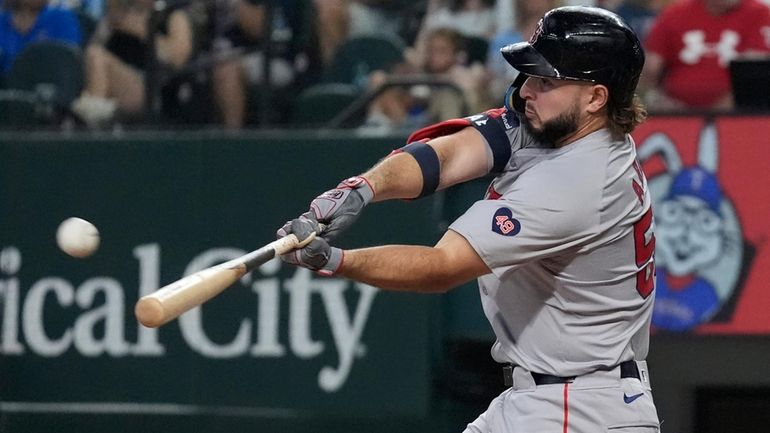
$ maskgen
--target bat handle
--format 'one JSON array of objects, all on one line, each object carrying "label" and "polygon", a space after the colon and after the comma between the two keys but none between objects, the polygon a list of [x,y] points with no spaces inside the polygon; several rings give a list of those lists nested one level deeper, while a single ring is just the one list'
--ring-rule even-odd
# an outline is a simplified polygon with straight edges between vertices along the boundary
[{"label": "bat handle", "polygon": [[[290,252],[294,250],[302,248],[310,243],[317,236],[316,232],[312,232],[308,237],[301,241],[292,233],[269,244],[245,256],[232,261],[234,266],[240,266],[242,265],[246,267],[246,272],[250,272],[270,259]],[[319,224],[320,231],[324,230],[327,225]]]},{"label": "bat handle", "polygon": [[[299,249],[304,247],[310,243],[317,236],[317,232],[312,232],[307,238],[302,241],[296,240],[296,245],[293,249]],[[292,234],[288,236],[292,236],[296,239],[296,235]]]},{"label": "bat handle", "polygon": [[276,256],[285,254],[296,249],[302,248],[309,244],[319,233],[324,231],[327,226],[318,222],[319,232],[312,232],[308,237],[301,241],[293,233],[279,239],[270,245],[272,245]]},{"label": "bat handle", "polygon": [[[319,235],[326,229],[327,225],[321,223],[317,223],[319,228],[318,232],[312,232],[307,238],[302,241],[297,240],[296,246],[291,249],[299,249],[304,247],[308,245],[315,237]],[[296,235],[289,235],[294,236],[296,240]]]}]

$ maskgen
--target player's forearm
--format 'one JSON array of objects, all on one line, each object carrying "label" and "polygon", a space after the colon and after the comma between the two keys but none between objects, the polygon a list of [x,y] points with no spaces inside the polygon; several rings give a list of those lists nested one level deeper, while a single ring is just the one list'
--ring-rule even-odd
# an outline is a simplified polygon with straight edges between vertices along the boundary
[{"label": "player's forearm", "polygon": [[[440,190],[461,182],[477,178],[487,174],[491,168],[491,159],[488,146],[482,135],[471,126],[450,135],[433,139],[428,144],[435,154],[438,169],[432,171],[429,157],[420,164],[412,154],[404,152],[387,157],[363,175],[369,181],[375,192],[374,201],[414,198],[420,195],[426,182]],[[437,173],[438,179],[430,176]]]},{"label": "player's forearm", "polygon": [[369,182],[375,192],[373,202],[393,199],[408,199],[417,197],[420,193],[423,181],[420,168],[415,159],[410,155],[403,153],[390,156],[381,161],[374,167],[362,175],[369,181]]},{"label": "player's forearm", "polygon": [[344,277],[369,284],[386,290],[428,293],[442,293],[471,279],[447,272],[441,250],[424,246],[390,245],[385,246],[345,251],[341,267],[336,274]]}]

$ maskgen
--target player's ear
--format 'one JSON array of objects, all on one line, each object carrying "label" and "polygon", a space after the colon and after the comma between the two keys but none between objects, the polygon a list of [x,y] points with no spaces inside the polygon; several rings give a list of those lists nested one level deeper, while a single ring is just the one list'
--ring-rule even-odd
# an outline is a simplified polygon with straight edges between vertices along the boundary
[{"label": "player's ear", "polygon": [[587,109],[588,113],[596,113],[608,104],[609,96],[609,90],[605,85],[599,84],[594,85],[590,86],[590,97]]}]

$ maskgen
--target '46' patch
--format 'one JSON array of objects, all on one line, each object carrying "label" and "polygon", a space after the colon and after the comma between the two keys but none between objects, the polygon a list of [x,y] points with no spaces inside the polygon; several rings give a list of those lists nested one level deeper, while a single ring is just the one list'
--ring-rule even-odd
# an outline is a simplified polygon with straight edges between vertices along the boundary
[{"label": "'46' patch", "polygon": [[492,223],[492,230],[497,233],[506,236],[513,236],[519,233],[521,226],[520,222],[516,219],[512,217],[512,212],[509,208],[501,207],[495,212]]}]

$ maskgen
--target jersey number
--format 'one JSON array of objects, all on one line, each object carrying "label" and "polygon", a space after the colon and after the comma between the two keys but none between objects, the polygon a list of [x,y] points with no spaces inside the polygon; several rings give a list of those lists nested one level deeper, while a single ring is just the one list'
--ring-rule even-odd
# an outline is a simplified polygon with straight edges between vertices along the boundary
[{"label": "jersey number", "polygon": [[645,299],[651,294],[654,289],[655,267],[654,263],[655,237],[653,233],[647,242],[644,235],[651,229],[652,222],[652,207],[634,225],[635,256],[636,266],[641,269],[636,273],[636,287],[639,294]]}]

